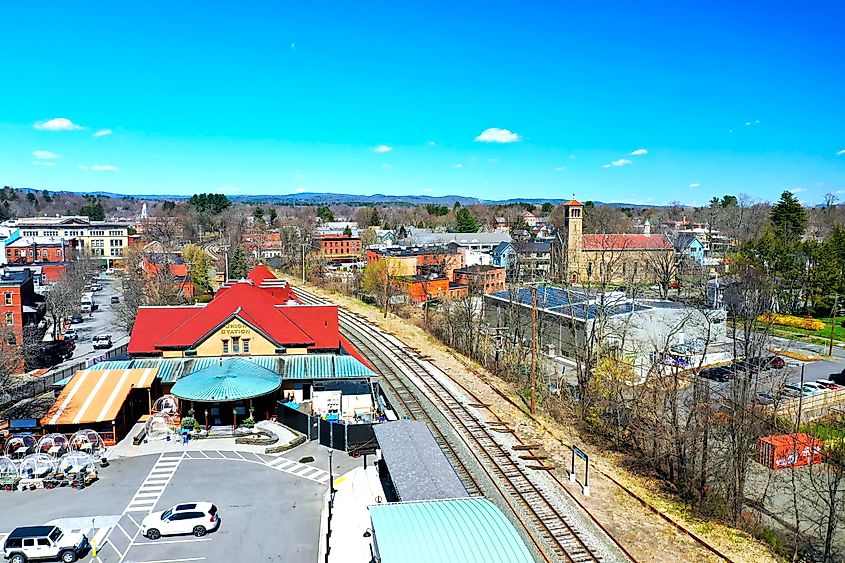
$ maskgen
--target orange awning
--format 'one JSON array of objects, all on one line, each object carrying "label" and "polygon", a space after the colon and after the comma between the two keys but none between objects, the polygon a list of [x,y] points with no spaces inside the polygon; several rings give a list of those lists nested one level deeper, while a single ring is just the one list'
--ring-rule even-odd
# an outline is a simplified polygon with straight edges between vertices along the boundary
[{"label": "orange awning", "polygon": [[140,369],[92,370],[81,370],[76,372],[48,412],[41,420],[42,425],[80,424],[111,421],[116,418],[132,388],[149,388],[154,380],[158,370],[157,368]]}]

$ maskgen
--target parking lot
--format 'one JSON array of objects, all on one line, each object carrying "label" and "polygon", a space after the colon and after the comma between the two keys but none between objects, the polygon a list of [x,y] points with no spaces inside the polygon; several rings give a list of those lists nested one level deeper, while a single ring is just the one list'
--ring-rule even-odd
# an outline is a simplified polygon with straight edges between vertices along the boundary
[{"label": "parking lot", "polygon": [[[0,493],[0,541],[17,526],[55,524],[67,531],[81,530],[96,544],[97,553],[90,552],[81,560],[102,563],[136,563],[206,561],[313,561],[317,559],[322,501],[329,484],[327,450],[313,443],[307,443],[280,457],[245,452],[208,450],[185,452],[177,448],[161,454],[117,459],[100,472],[101,480],[83,490],[63,489]],[[140,523],[146,515],[188,501],[210,501],[218,507],[221,522],[218,530],[203,537],[190,535],[168,536],[152,541],[140,535]],[[333,466],[336,477],[360,463],[340,452],[334,452]]]}]

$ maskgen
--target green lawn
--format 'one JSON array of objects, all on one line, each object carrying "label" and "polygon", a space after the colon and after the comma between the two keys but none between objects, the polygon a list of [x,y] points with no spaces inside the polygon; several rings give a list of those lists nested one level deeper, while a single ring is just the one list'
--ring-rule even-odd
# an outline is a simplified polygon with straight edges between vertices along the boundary
[{"label": "green lawn", "polygon": [[[772,325],[772,329],[781,335],[788,333],[793,335],[813,337],[815,339],[820,339],[825,342],[828,342],[831,333],[830,329],[831,317],[817,319],[826,323],[826,328],[818,331],[809,330],[795,327],[791,327],[779,325]],[[837,320],[833,335],[835,341],[845,341],[845,328],[840,324],[845,318],[837,317]]]}]

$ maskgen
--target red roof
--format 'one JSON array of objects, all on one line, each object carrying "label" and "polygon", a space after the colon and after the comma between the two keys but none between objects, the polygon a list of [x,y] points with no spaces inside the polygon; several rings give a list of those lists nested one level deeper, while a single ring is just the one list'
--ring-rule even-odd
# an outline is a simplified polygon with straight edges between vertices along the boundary
[{"label": "red roof", "polygon": [[674,247],[665,235],[623,234],[585,234],[583,237],[583,250],[588,251],[613,250],[625,251],[648,250],[673,250]]},{"label": "red roof", "polygon": [[253,268],[247,276],[247,279],[251,280],[257,284],[267,279],[279,279],[263,264],[259,264]]},{"label": "red roof", "polygon": [[574,199],[569,201],[568,201],[563,204],[565,206],[583,206],[581,203]]},{"label": "red roof", "polygon": [[190,306],[163,306],[159,307],[139,307],[129,342],[127,351],[130,355],[135,354],[157,354],[161,352],[155,348],[156,343],[180,324],[197,314],[200,307]]},{"label": "red roof", "polygon": [[280,305],[268,291],[255,287],[251,282],[239,282],[230,286],[225,292],[220,293],[205,307],[140,307],[133,329],[128,350],[129,354],[156,354],[165,349],[185,349],[193,347],[226,323],[236,318],[263,334],[276,344],[283,346],[305,346],[312,349],[339,349],[340,342],[337,307],[322,305]]}]

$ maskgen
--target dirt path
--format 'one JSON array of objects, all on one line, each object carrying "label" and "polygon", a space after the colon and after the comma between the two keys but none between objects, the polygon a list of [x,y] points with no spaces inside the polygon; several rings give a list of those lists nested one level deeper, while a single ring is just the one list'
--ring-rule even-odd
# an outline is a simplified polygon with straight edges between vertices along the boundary
[{"label": "dirt path", "polygon": [[[310,286],[303,287],[365,317],[374,324],[400,338],[408,345],[424,352],[435,364],[488,405],[492,413],[508,423],[524,442],[541,446],[536,455],[549,456],[547,462],[556,465],[559,478],[566,480],[566,469],[571,463],[571,453],[567,445],[585,443],[574,431],[542,415],[529,417],[526,409],[512,405],[501,397],[497,390],[519,405],[521,400],[512,386],[444,345],[407,320],[390,315],[386,320],[378,309],[351,298]],[[722,561],[718,557],[654,513],[598,471],[591,471],[589,498],[582,496],[578,485],[566,483],[571,491],[600,523],[641,562]],[[775,562],[780,561],[767,547],[744,533],[716,523],[694,519],[688,515],[685,507],[659,491],[659,484],[632,474],[619,466],[611,455],[583,447],[589,453],[592,467],[613,478],[726,555],[733,561]]]}]

